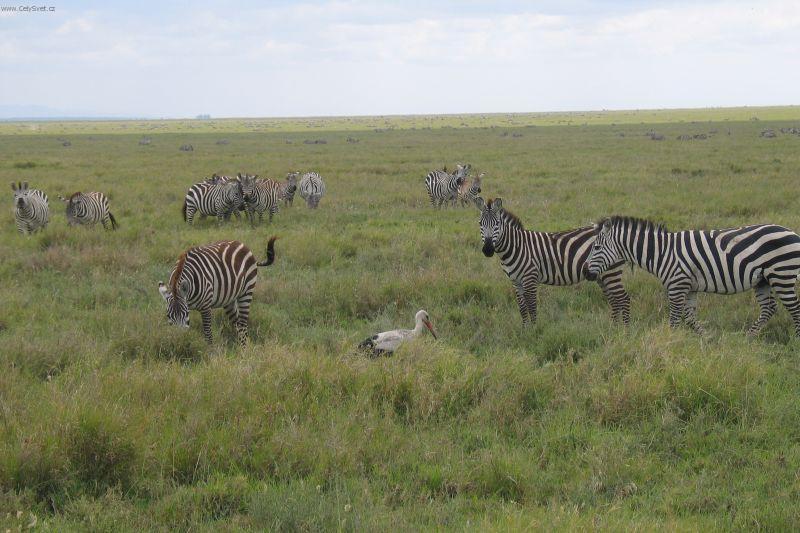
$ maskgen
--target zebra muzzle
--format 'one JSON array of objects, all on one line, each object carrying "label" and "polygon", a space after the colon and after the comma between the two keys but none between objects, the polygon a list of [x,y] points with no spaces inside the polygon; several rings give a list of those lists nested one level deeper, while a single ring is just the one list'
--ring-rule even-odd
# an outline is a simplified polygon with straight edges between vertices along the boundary
[{"label": "zebra muzzle", "polygon": [[494,254],[494,247],[493,243],[491,239],[485,239],[484,242],[482,249],[483,254],[487,257],[492,257]]}]

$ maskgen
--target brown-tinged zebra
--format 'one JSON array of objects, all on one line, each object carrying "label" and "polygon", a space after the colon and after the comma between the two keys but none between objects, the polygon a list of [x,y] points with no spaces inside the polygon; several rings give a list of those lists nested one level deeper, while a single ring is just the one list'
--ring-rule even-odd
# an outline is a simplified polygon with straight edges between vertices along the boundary
[{"label": "brown-tinged zebra", "polygon": [[27,182],[14,184],[11,184],[14,195],[15,220],[18,231],[24,234],[29,234],[33,232],[46,227],[49,220],[49,208],[47,195],[42,191],[35,189],[30,189]]},{"label": "brown-tinged zebra", "polygon": [[460,186],[458,194],[458,199],[460,202],[462,207],[468,206],[473,204],[478,196],[482,191],[481,187],[482,179],[486,174],[482,172],[478,176],[474,176],[470,185],[466,180]]},{"label": "brown-tinged zebra", "polygon": [[59,196],[59,199],[66,204],[66,216],[69,225],[94,225],[100,222],[105,230],[110,228],[114,231],[118,226],[117,221],[109,209],[109,201],[105,194],[98,192],[90,192],[88,193],[76,192],[67,199]]},{"label": "brown-tinged zebra", "polygon": [[[589,226],[561,232],[550,233],[525,230],[521,222],[514,214],[503,208],[501,198],[485,201],[479,196],[474,203],[481,210],[480,225],[484,256],[490,257],[497,253],[504,271],[512,282],[523,323],[535,323],[537,312],[537,289],[540,284],[563,286],[577,284],[586,278],[586,261],[595,238],[594,226]],[[627,325],[630,317],[630,299],[621,282],[624,262],[618,261],[596,279],[611,307],[613,320],[621,319]]]},{"label": "brown-tinged zebra", "polygon": [[246,343],[250,309],[257,277],[258,267],[272,265],[275,257],[273,235],[268,242],[265,261],[258,263],[249,248],[239,241],[222,241],[192,248],[181,254],[171,274],[168,286],[159,281],[159,291],[167,303],[167,316],[169,323],[189,328],[189,310],[199,310],[201,315],[203,333],[207,342],[212,343],[211,320],[211,310],[217,308],[223,308],[237,332],[238,341],[242,346]]}]

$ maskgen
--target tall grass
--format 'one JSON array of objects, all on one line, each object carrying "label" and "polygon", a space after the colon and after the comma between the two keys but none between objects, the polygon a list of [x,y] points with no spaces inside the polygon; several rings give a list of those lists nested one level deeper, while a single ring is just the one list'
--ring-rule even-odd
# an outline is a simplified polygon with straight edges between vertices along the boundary
[{"label": "tall grass", "polygon": [[[51,196],[51,225],[31,238],[16,234],[10,198],[0,227],[0,528],[46,526],[53,530],[232,529],[317,530],[456,529],[795,529],[799,524],[797,473],[800,469],[800,378],[789,316],[782,308],[758,339],[743,334],[757,314],[752,295],[700,297],[700,315],[710,333],[704,337],[666,327],[666,299],[657,281],[636,270],[623,279],[632,297],[633,323],[627,329],[614,324],[597,285],[541,289],[539,322],[523,329],[509,283],[495,260],[482,256],[475,209],[430,209],[422,178],[432,168],[465,160],[486,173],[484,195],[498,197],[531,228],[551,231],[575,227],[616,212],[654,218],[676,229],[772,222],[800,229],[800,201],[795,193],[800,137],[758,138],[760,129],[796,124],[797,108],[765,110],[685,111],[572,117],[490,115],[459,120],[438,117],[120,123],[1,125],[0,181],[26,181]],[[261,258],[271,234],[279,234],[276,264],[260,271],[251,318],[251,343],[242,350],[221,311],[214,315],[214,345],[204,345],[195,312],[188,332],[168,327],[156,283],[167,278],[181,250],[228,237],[241,239]],[[214,172],[246,171],[281,179],[288,169],[318,170],[330,190],[317,211],[297,203],[255,230],[243,221],[220,226],[210,219],[188,228],[179,215],[186,186]],[[428,310],[441,338],[423,337],[389,358],[366,359],[353,348],[366,334],[411,323],[417,309]],[[58,195],[77,190],[106,192],[121,229],[68,228]],[[719,131],[706,140],[677,141],[677,135]],[[665,139],[654,142],[644,135],[654,127]],[[303,144],[312,132],[328,144]],[[143,130],[153,140],[147,147],[137,144]],[[196,148],[191,154],[177,151],[187,141]],[[359,144],[345,140],[357,128]]]}]

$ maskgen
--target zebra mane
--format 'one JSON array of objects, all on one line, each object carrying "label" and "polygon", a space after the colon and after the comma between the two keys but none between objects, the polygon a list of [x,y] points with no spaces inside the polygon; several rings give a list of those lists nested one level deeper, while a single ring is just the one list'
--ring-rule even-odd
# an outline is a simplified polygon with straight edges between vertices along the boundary
[{"label": "zebra mane", "polygon": [[601,218],[596,224],[596,228],[601,228],[606,222],[610,222],[614,226],[622,224],[630,226],[640,230],[659,232],[667,232],[668,230],[665,224],[654,222],[650,220],[629,216],[614,215],[613,216]]},{"label": "zebra mane", "polygon": [[172,276],[170,280],[170,291],[174,297],[177,293],[177,285],[183,271],[188,251],[184,251],[179,257],[177,262]]},{"label": "zebra mane", "polygon": [[[517,229],[524,230],[524,226],[519,217],[512,212],[504,208],[501,208],[506,218],[512,226]],[[486,208],[491,209],[494,201],[493,199],[486,200]]]},{"label": "zebra mane", "polygon": [[82,195],[83,194],[79,191],[72,194],[69,198],[69,202],[72,203],[73,200],[78,197]]}]

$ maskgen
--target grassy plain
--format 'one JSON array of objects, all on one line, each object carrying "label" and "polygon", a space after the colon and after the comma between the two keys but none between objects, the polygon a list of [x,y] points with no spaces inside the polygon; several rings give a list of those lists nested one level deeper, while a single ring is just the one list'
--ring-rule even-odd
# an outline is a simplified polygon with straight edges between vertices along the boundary
[{"label": "grassy plain", "polygon": [[[612,323],[598,286],[541,289],[539,324],[523,330],[511,289],[496,260],[482,257],[475,208],[434,211],[428,204],[422,178],[428,170],[464,160],[485,173],[484,196],[501,197],[529,228],[560,231],[615,213],[652,217],[675,229],[775,222],[800,230],[800,136],[758,137],[761,129],[800,125],[800,107],[556,114],[49,123],[0,123],[0,183],[28,181],[51,196],[51,225],[32,238],[16,234],[9,187],[0,227],[0,528],[29,526],[54,530],[371,530],[556,528],[569,529],[787,530],[800,528],[800,347],[783,308],[756,340],[743,335],[756,313],[753,296],[700,296],[700,316],[711,332],[705,338],[666,326],[666,301],[656,280],[639,271],[626,275],[634,319],[627,330]],[[260,258],[269,235],[278,234],[276,265],[261,271],[252,314],[250,346],[240,351],[221,311],[215,315],[215,345],[203,344],[196,312],[189,333],[167,326],[158,287],[184,248],[225,238],[244,240]],[[212,173],[253,172],[281,179],[288,169],[320,171],[329,190],[316,212],[300,201],[255,230],[242,221],[220,226],[210,220],[187,228],[179,212],[186,186]],[[419,340],[390,358],[369,360],[352,348],[372,331],[409,325],[418,308],[427,308],[442,338]],[[68,228],[58,195],[77,190],[107,192],[120,230]],[[711,133],[707,140],[678,141],[677,135]],[[667,138],[658,142],[644,135],[653,129]],[[194,152],[177,151],[188,142]]]}]

